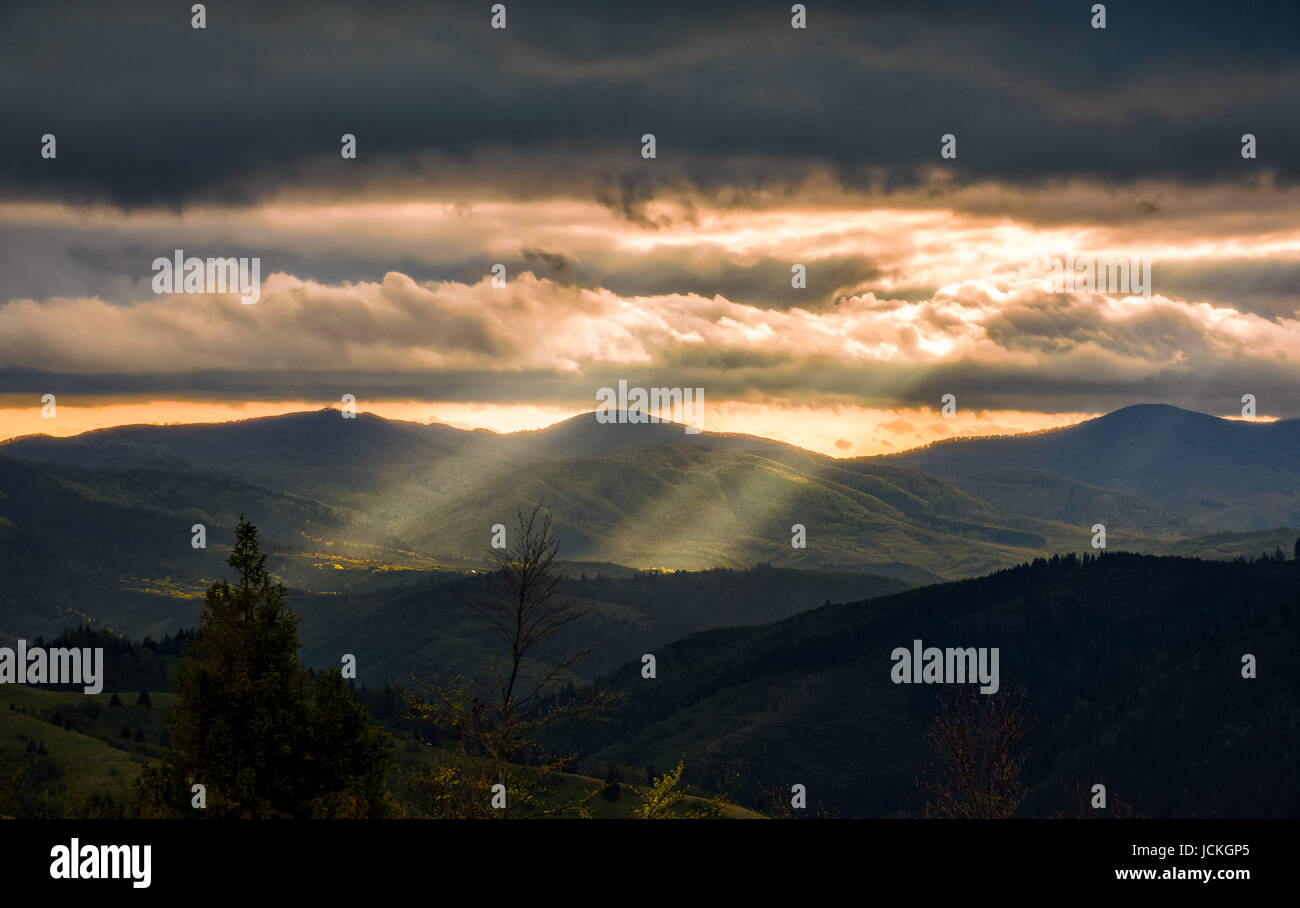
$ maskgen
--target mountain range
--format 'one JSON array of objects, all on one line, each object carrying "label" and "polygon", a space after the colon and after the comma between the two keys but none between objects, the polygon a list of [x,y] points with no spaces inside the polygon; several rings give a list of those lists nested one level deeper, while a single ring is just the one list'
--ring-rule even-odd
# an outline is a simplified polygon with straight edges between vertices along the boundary
[{"label": "mountain range", "polygon": [[[1066,428],[1020,436],[950,440],[880,459],[951,481],[1005,512],[1042,519],[1087,520],[1086,513],[1105,515],[1108,502],[1140,508],[1127,512],[1136,524],[1155,528],[1181,526],[1196,534],[1227,530],[1250,531],[1300,524],[1300,419],[1259,423],[1218,418],[1163,405],[1136,405]],[[1104,489],[1112,498],[1097,498]]]},{"label": "mountain range", "polygon": [[[1022,693],[1035,724],[1025,742],[1026,814],[1068,811],[1066,794],[1100,781],[1137,810],[1156,816],[1292,816],[1300,807],[1291,774],[1297,704],[1281,667],[1294,647],[1300,566],[1278,558],[1239,560],[1292,547],[1297,538],[1300,422],[1243,424],[1168,407],[1141,406],[1034,435],[949,441],[887,457],[835,459],[753,435],[685,434],[674,424],[598,424],[590,413],[542,430],[504,435],[321,411],[213,425],[121,427],[65,438],[32,435],[0,445],[0,636],[29,638],[85,623],[140,639],[195,626],[205,587],[228,573],[224,557],[241,513],[258,525],[272,570],[287,584],[307,665],[337,665],[341,652],[355,654],[362,684],[475,673],[494,657],[494,641],[464,604],[482,586],[491,528],[542,501],[553,510],[568,594],[585,600],[590,612],[555,639],[560,648],[596,647],[566,678],[625,696],[614,715],[564,741],[590,765],[670,766],[685,755],[692,783],[717,791],[737,767],[749,803],[765,789],[809,784],[809,802],[860,816],[909,816],[920,811],[914,776],[924,757],[925,729],[941,708],[931,687],[891,684],[889,652],[912,642],[1000,648],[1004,686]],[[1098,559],[1090,545],[1093,523],[1107,525],[1108,550]],[[1259,659],[1261,675],[1247,683],[1239,674],[1243,652]],[[659,673],[648,681],[638,671],[643,653],[655,653]],[[806,528],[807,548],[791,546],[795,523]],[[194,524],[206,527],[207,548],[194,548]]]},{"label": "mountain range", "polygon": [[[1095,522],[1106,525],[1108,548],[1228,559],[1289,545],[1300,519],[1300,421],[1259,424],[1229,421],[1165,406],[1136,406],[1067,428],[1023,436],[949,441],[892,456],[839,460],[758,436],[686,432],[674,423],[599,423],[588,413],[536,431],[502,435],[322,410],[218,424],[117,427],[71,437],[29,436],[0,443],[0,550],[12,579],[0,602],[0,631],[109,619],[129,634],[173,630],[197,608],[197,596],[224,571],[225,548],[241,512],[260,527],[277,574],[303,595],[334,596],[386,589],[426,570],[467,571],[483,565],[494,524],[512,526],[515,513],[542,501],[552,509],[562,555],[571,562],[613,564],[642,569],[744,569],[754,565],[892,579],[912,585],[979,575],[1053,552],[1088,550]],[[191,547],[193,525],[205,526],[209,548]],[[62,565],[65,578],[41,583]],[[801,525],[807,545],[794,546]]]}]

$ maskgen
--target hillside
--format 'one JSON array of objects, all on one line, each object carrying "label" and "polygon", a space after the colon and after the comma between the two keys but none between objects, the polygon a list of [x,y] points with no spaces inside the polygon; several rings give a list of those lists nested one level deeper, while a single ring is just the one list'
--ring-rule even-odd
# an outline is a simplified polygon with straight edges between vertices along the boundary
[{"label": "hillside", "polygon": [[[504,435],[385,420],[364,414],[350,420],[330,410],[213,425],[121,427],[69,438],[25,437],[0,445],[0,454],[68,475],[88,495],[183,516],[212,510],[235,498],[265,502],[268,536],[289,551],[331,551],[409,561],[423,557],[451,567],[481,565],[492,525],[511,522],[516,510],[543,501],[552,507],[565,558],[677,569],[744,567],[759,562],[802,568],[865,571],[904,578],[975,576],[1050,549],[1074,546],[1093,521],[1088,495],[1124,499],[1111,532],[1115,542],[1134,549],[1180,537],[1184,521],[1130,497],[1092,489],[1080,504],[1014,508],[985,489],[971,491],[914,470],[883,462],[841,461],[765,439],[741,435],[686,434],[675,424],[598,424],[590,413],[541,430]],[[791,547],[793,525],[806,526],[807,547]],[[234,481],[233,494],[218,494],[211,485]],[[1049,488],[1039,498],[1059,497]]]},{"label": "hillside", "polygon": [[[908,584],[891,578],[860,574],[835,574],[760,566],[742,571],[721,570],[693,573],[649,573],[620,578],[593,573],[567,580],[562,592],[586,603],[590,612],[558,636],[553,645],[562,652],[590,646],[595,650],[575,666],[572,681],[586,683],[651,649],[695,632],[728,625],[747,625],[789,616],[819,606],[828,600],[880,595],[907,588]],[[304,664],[315,667],[336,666],[343,651],[357,656],[361,681],[374,685],[421,676],[476,675],[501,654],[498,640],[472,614],[462,598],[480,593],[483,578],[454,574],[419,576],[396,588],[366,593],[312,596],[291,592],[290,604],[301,617],[300,634]]]},{"label": "hillside", "polygon": [[[0,816],[59,817],[99,811],[98,816],[119,816],[124,809],[129,813],[131,783],[145,761],[159,759],[164,750],[160,743],[176,695],[152,691],[152,708],[135,706],[136,693],[120,692],[121,706],[111,707],[112,692],[89,696],[18,686],[5,688],[0,703]],[[628,816],[648,787],[643,768],[600,766],[602,778],[567,772],[522,771],[547,789],[546,803],[555,805],[584,803],[594,818],[620,818]],[[401,734],[390,782],[398,797],[410,797],[399,784],[405,773],[439,764],[466,762],[466,758],[451,751],[426,746]],[[696,789],[687,794],[673,812],[680,816],[703,807],[710,794]],[[605,787],[604,770],[613,768],[621,780],[619,797],[611,799],[595,794]],[[733,804],[723,808],[724,819],[759,819],[757,812]]]},{"label": "hillside", "polygon": [[[294,575],[295,563],[324,548],[361,555],[384,551],[411,563],[422,561],[393,550],[351,545],[341,537],[342,520],[325,505],[207,474],[145,470],[111,471],[23,463],[0,456],[0,567],[6,582],[0,586],[0,634],[11,636],[51,635],[80,623],[148,612],[162,623],[148,626],[129,620],[121,629],[137,634],[174,629],[194,618],[198,610],[185,607],[224,571],[228,543],[241,512],[259,524],[281,572]],[[207,528],[207,549],[192,546],[192,526],[198,522]]]},{"label": "hillside", "polygon": [[[892,684],[890,652],[921,638],[927,645],[999,647],[1003,692],[1021,683],[1036,726],[1026,740],[1027,816],[1069,809],[1061,794],[1073,785],[1100,781],[1142,813],[1174,817],[1293,816],[1300,808],[1300,790],[1293,772],[1300,706],[1288,663],[1297,646],[1300,571],[1295,562],[1223,563],[1109,553],[1098,560],[1052,559],[974,579],[926,587],[864,602],[826,607],[771,624],[701,633],[656,650],[658,678],[646,681],[633,661],[598,683],[629,697],[613,722],[576,735],[572,743],[591,759],[660,765],[684,752],[695,781],[708,787],[735,765],[751,789],[806,783],[811,798],[853,816],[915,815],[921,806],[912,782],[923,757],[923,731],[937,711],[938,686]],[[1246,681],[1240,674],[1242,653],[1257,656],[1260,677]]]},{"label": "hillside", "polygon": [[[888,572],[891,564],[905,564],[948,578],[1004,566],[1072,533],[1071,528],[1045,522],[1008,519],[980,500],[944,482],[913,471],[884,466],[846,470],[834,460],[799,451],[712,450],[681,441],[530,466],[512,471],[449,499],[412,522],[407,532],[418,549],[433,551],[451,547],[451,558],[471,559],[494,522],[508,523],[516,510],[544,500],[554,510],[557,535],[567,557],[673,569],[697,569],[767,562],[784,566]],[[793,524],[806,526],[807,547],[795,550],[791,544]]]},{"label": "hillside", "polygon": [[132,779],[146,760],[160,757],[166,718],[175,700],[174,694],[153,692],[151,708],[135,706],[139,691],[120,691],[120,706],[110,706],[114,694],[108,690],[95,696],[14,685],[0,689],[0,784],[0,797],[9,803],[0,803],[0,813],[61,816],[64,809],[82,807],[91,795],[120,800],[126,796]]},{"label": "hillside", "polygon": [[[1164,405],[1140,405],[1125,408],[1068,428],[1022,436],[947,441],[865,462],[896,464],[952,481],[1008,511],[1049,519],[1036,497],[1041,486],[1065,479],[1095,487],[1123,492],[1146,502],[1153,519],[1160,509],[1178,517],[1196,532],[1261,530],[1281,526],[1300,526],[1300,420],[1261,423],[1227,420]],[[1095,520],[1109,525],[1124,522],[1118,515],[1132,512],[1133,501],[1096,502],[1087,505]],[[1065,502],[1053,496],[1048,506],[1061,507]]]},{"label": "hillside", "polygon": [[[537,431],[504,435],[321,411],[210,425],[119,427],[68,438],[26,437],[0,445],[0,559],[7,581],[0,593],[0,632],[30,636],[93,621],[134,636],[172,631],[195,620],[204,588],[223,575],[226,546],[241,512],[261,528],[272,569],[292,590],[322,659],[345,642],[374,650],[385,673],[432,660],[454,663],[477,651],[458,629],[458,599],[437,591],[485,563],[492,527],[541,502],[551,508],[564,559],[661,570],[745,569],[753,565],[890,578],[911,585],[980,575],[1046,554],[1088,546],[1093,523],[1105,523],[1110,549],[1224,559],[1287,547],[1296,469],[1295,424],[1249,425],[1165,407],[1137,407],[1066,429],[1022,437],[951,442],[892,457],[838,460],[751,435],[684,434],[675,424],[600,425],[589,413]],[[647,618],[610,601],[597,612],[606,653],[712,627],[780,618],[821,601],[813,590],[779,613],[762,604],[720,608],[716,599],[699,603],[699,620]],[[207,526],[208,549],[189,546],[193,523]],[[372,645],[379,628],[391,629],[401,644]],[[806,548],[791,546],[794,525],[806,530]],[[427,582],[428,590],[413,597],[402,591]],[[654,629],[641,637],[619,624]]]}]

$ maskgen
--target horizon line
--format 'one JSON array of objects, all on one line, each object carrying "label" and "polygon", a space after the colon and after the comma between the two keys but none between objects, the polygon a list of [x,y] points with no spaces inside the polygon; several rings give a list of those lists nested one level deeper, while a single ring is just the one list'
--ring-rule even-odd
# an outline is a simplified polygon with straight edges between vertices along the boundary
[{"label": "horizon line", "polygon": [[[1166,403],[1135,403],[1066,423],[1015,432],[974,432],[933,439],[894,451],[865,454],[833,454],[760,432],[702,429],[702,434],[720,437],[748,437],[839,460],[851,460],[892,457],[947,443],[1033,436],[1060,431],[1127,410],[1143,407],[1160,407],[1223,421],[1250,424],[1269,424],[1285,421],[1279,417],[1261,415],[1253,417],[1215,415]],[[303,409],[295,407],[272,413],[225,419],[181,421],[130,421],[90,427],[64,435],[41,432],[22,433],[0,438],[0,450],[11,443],[36,439],[75,439],[96,433],[125,429],[214,426],[224,426],[330,412],[344,412],[340,404],[330,404],[315,408]],[[502,431],[486,425],[461,425],[431,417],[424,421],[382,414],[373,410],[357,409],[354,415],[370,417],[388,423],[422,427],[440,427],[464,433],[486,432],[502,439],[546,432],[566,423],[594,416],[601,411],[597,409],[583,410],[539,426]],[[610,413],[648,413],[650,422],[618,423],[625,425],[663,425],[684,428],[690,425],[637,408],[609,409]],[[977,414],[999,411],[984,409],[971,411]],[[684,434],[684,440],[693,435]]]}]

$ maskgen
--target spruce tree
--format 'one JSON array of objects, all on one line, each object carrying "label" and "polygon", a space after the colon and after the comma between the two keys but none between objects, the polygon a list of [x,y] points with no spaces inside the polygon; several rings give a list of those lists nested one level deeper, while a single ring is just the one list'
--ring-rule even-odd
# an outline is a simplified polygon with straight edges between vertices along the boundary
[{"label": "spruce tree", "polygon": [[[228,564],[235,572],[236,584],[223,581],[209,588],[197,632],[187,644],[176,682],[177,703],[172,715],[172,744],[162,763],[144,768],[136,786],[145,812],[161,815],[263,818],[301,818],[325,816],[377,816],[383,811],[385,774],[392,750],[386,735],[371,724],[365,708],[351,699],[338,671],[324,673],[314,684],[298,658],[297,617],[287,606],[285,587],[271,578],[259,549],[257,528],[241,518]],[[192,784],[205,785],[207,806],[202,812],[190,807]]]}]

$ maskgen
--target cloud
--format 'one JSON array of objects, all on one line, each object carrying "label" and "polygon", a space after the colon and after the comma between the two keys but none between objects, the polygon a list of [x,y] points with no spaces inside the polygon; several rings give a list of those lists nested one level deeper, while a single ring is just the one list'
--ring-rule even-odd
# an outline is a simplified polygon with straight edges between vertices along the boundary
[{"label": "cloud", "polygon": [[[962,412],[1081,414],[1150,399],[1223,413],[1254,392],[1267,413],[1298,412],[1300,160],[1285,152],[1299,142],[1295,4],[1257,6],[1246,16],[1197,2],[1113,9],[1105,32],[1090,29],[1087,6],[932,4],[922,11],[832,1],[812,5],[808,31],[790,29],[787,10],[701,1],[613,8],[601,2],[509,3],[510,28],[494,33],[484,7],[338,2],[260,4],[231,1],[209,8],[209,29],[191,30],[187,9],[159,3],[112,10],[90,3],[0,10],[12,51],[0,82],[0,388],[22,395],[51,390],[91,396],[170,394],[219,400],[336,400],[341,388],[364,397],[501,406],[580,407],[611,382],[706,388],[709,401],[752,406],[874,408],[871,424],[899,444],[954,432],[953,422],[898,416],[956,393]],[[190,255],[259,257],[267,281],[259,305],[211,296],[154,297],[149,263],[177,248]],[[1153,260],[1150,300],[1047,290],[1043,259],[1068,253]],[[821,430],[821,449],[863,451],[878,443],[864,431],[835,423]],[[1245,162],[1237,152],[1243,131],[1257,134],[1261,158]],[[939,135],[958,135],[958,159],[938,158]],[[341,133],[358,136],[357,160],[338,156]],[[57,133],[59,157],[41,159],[38,139]],[[639,156],[643,133],[656,134],[658,158]],[[510,278],[503,290],[486,279],[499,262]],[[791,287],[792,265],[807,267],[807,288]],[[1037,425],[990,415],[977,426]]]},{"label": "cloud", "polygon": [[[231,0],[209,10],[207,30],[190,29],[188,8],[157,2],[104,12],[101,4],[86,2],[0,10],[0,30],[10,38],[0,93],[7,126],[0,140],[0,195],[118,203],[131,207],[237,204],[277,197],[289,188],[318,195],[420,186],[444,192],[450,181],[600,201],[638,225],[661,224],[646,203],[669,188],[746,193],[797,186],[819,169],[850,188],[922,186],[939,163],[939,136],[956,133],[960,155],[944,171],[954,185],[986,181],[1020,184],[1085,177],[1118,185],[1149,178],[1185,183],[1231,180],[1272,169],[1285,184],[1295,182],[1300,80],[1293,46],[1298,15],[1294,3],[1256,4],[1246,16],[1213,4],[1160,2],[1113,12],[1105,32],[1090,29],[1088,8],[940,3],[921,9],[870,8],[850,3],[817,3],[806,31],[790,29],[788,8],[674,1],[643,8],[586,2],[511,5],[509,29],[493,31],[486,8],[417,3],[303,2],[273,5]],[[1244,130],[1259,135],[1260,160],[1244,163],[1236,152]],[[357,135],[359,158],[344,162],[337,152],[343,132]],[[59,158],[41,159],[38,138],[49,131],[58,136]],[[639,139],[647,131],[658,136],[659,158],[641,160]],[[1128,203],[1135,217],[1163,208],[1161,200],[1143,196]]]},{"label": "cloud", "polygon": [[[281,271],[324,283],[379,281],[392,270],[422,281],[478,282],[498,262],[512,275],[526,270],[568,284],[635,297],[690,292],[772,309],[825,309],[871,293],[885,306],[928,300],[943,287],[982,278],[1001,284],[1043,277],[1043,256],[1071,253],[1152,258],[1156,290],[1170,296],[1236,306],[1261,314],[1290,316],[1300,303],[1291,280],[1300,258],[1300,192],[1261,185],[1185,189],[1154,218],[1132,223],[1120,217],[1105,187],[1072,185],[1028,191],[983,187],[938,200],[907,192],[872,196],[850,194],[816,183],[792,198],[777,194],[735,208],[703,198],[655,200],[647,214],[670,225],[649,229],[630,224],[593,201],[446,197],[421,201],[282,202],[249,208],[201,207],[179,212],[38,204],[0,204],[0,299],[96,296],[109,302],[131,303],[147,290],[152,259],[180,247],[198,255],[258,256],[266,273]],[[791,265],[807,267],[807,289],[791,288]],[[1060,211],[1076,211],[1075,220],[1061,220]],[[1034,219],[1049,211],[1058,212],[1053,220]]]},{"label": "cloud", "polygon": [[[1056,294],[1018,283],[1003,289],[980,280],[951,286],[919,303],[862,296],[823,311],[779,310],[687,293],[632,296],[562,284],[524,272],[498,290],[485,278],[475,283],[423,282],[392,271],[380,281],[327,285],[278,272],[267,277],[259,303],[244,307],[234,296],[160,295],[123,306],[88,297],[13,300],[0,308],[0,364],[13,388],[62,375],[63,385],[102,390],[221,387],[236,395],[269,379],[276,395],[346,383],[375,395],[432,400],[587,401],[597,388],[623,378],[642,386],[703,387],[714,400],[800,400],[821,405],[932,405],[943,393],[956,393],[961,407],[1091,412],[1138,399],[1185,401],[1190,394],[1238,400],[1243,390],[1291,401],[1270,411],[1295,407],[1300,361],[1300,320],[1272,320],[1226,307],[1154,296],[1149,301],[1087,293]],[[910,428],[896,423],[883,427],[897,435]]]}]

